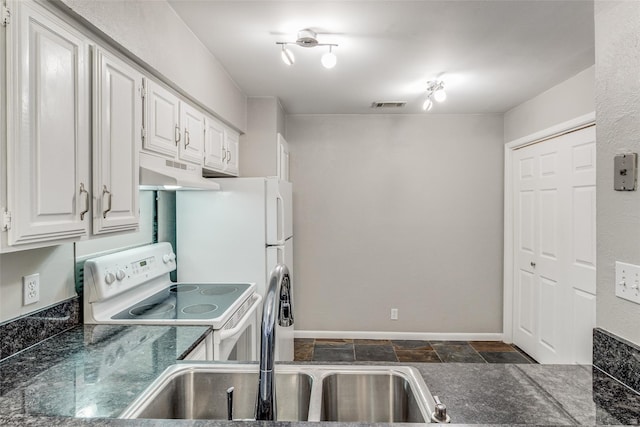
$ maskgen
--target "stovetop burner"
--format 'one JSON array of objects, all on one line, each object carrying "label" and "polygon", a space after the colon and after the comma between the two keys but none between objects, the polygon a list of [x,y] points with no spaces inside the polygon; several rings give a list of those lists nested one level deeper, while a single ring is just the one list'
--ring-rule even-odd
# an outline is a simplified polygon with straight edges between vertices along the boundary
[{"label": "stovetop burner", "polygon": [[237,292],[239,288],[235,285],[221,285],[214,288],[203,289],[200,293],[203,295],[224,295]]},{"label": "stovetop burner", "polygon": [[173,284],[111,317],[115,320],[132,320],[157,319],[178,320],[185,319],[189,320],[196,319],[201,319],[205,320],[214,319],[221,315],[234,304],[234,302],[252,285],[243,283],[237,284],[179,284]]},{"label": "stovetop burner", "polygon": [[175,309],[175,305],[167,302],[155,304],[148,304],[136,306],[130,309],[129,312],[132,316],[141,317],[161,316],[166,313]]},{"label": "stovetop burner", "polygon": [[172,285],[169,287],[169,291],[172,292],[176,293],[185,292],[190,292],[198,289],[199,287],[195,285],[191,285],[175,284],[177,285]]},{"label": "stovetop burner", "polygon": [[197,304],[195,305],[189,306],[182,309],[183,313],[194,314],[200,314],[209,313],[217,310],[218,306],[214,304]]}]

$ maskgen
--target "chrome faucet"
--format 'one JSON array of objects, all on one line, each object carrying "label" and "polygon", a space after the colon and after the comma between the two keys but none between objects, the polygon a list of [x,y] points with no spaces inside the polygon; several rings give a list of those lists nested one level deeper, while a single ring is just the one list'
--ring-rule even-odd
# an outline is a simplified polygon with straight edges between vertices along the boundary
[{"label": "chrome faucet", "polygon": [[271,272],[263,308],[261,330],[260,365],[256,410],[256,420],[276,420],[276,408],[274,366],[276,336],[276,318],[280,326],[287,327],[293,325],[293,304],[289,271],[285,264],[278,264]]}]

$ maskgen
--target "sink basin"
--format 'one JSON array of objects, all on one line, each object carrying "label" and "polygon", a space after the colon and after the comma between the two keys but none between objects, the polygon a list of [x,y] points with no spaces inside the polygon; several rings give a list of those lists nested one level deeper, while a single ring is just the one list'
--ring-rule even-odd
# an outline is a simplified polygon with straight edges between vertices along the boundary
[{"label": "sink basin", "polygon": [[[435,402],[416,368],[401,366],[323,365],[298,365],[278,364],[275,368],[276,392],[276,412],[278,421],[350,421],[367,423],[380,422],[431,422],[435,406]],[[188,419],[227,419],[227,402],[226,389],[234,387],[234,419],[254,419],[258,377],[258,364],[221,364],[197,362],[173,365],[166,370],[121,414],[121,418]]]},{"label": "sink basin", "polygon": [[[186,365],[174,365],[169,372],[165,372],[121,417],[126,418],[179,419],[208,419],[227,420],[227,389],[232,386],[235,388],[233,398],[233,419],[249,419],[254,417],[258,377],[258,366],[246,366],[242,367],[209,365],[193,367]],[[312,377],[304,373],[294,371],[276,373],[276,400],[278,420],[287,421],[296,421],[307,420],[311,393]]]},{"label": "sink basin", "polygon": [[377,373],[337,373],[326,376],[323,380],[322,390],[321,421],[335,421],[346,422],[350,421],[365,422],[409,422],[426,423],[430,418],[425,419],[408,379],[397,373],[375,372]]}]

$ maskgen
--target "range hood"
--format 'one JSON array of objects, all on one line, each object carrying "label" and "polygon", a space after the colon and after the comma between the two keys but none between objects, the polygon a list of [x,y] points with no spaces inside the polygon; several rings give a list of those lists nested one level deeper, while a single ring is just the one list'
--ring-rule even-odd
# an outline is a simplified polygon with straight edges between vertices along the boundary
[{"label": "range hood", "polygon": [[140,167],[139,171],[139,188],[143,190],[164,190],[168,191],[185,190],[201,190],[216,191],[221,189],[217,183],[202,177],[202,171],[201,167],[159,157],[141,151],[139,163]]}]

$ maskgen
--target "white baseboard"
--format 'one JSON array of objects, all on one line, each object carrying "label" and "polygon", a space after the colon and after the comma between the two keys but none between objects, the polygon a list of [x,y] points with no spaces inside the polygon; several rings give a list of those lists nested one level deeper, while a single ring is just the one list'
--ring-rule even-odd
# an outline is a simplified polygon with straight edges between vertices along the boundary
[{"label": "white baseboard", "polygon": [[368,331],[314,331],[294,330],[294,338],[316,338],[349,339],[366,339],[409,340],[444,341],[503,341],[503,333],[462,333],[400,332]]}]

